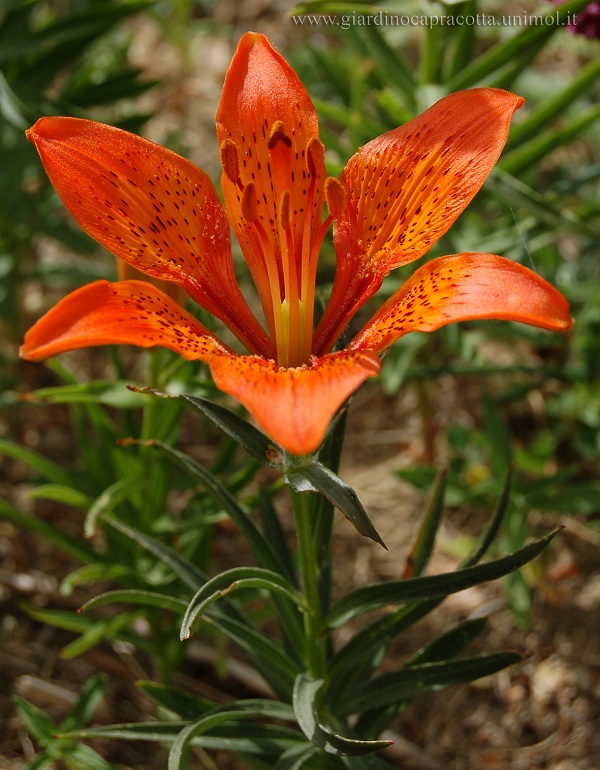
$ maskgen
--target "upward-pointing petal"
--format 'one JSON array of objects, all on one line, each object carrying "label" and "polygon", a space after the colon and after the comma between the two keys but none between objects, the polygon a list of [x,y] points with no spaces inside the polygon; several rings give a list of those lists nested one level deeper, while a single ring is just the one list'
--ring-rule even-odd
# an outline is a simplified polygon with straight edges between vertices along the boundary
[{"label": "upward-pointing petal", "polygon": [[373,140],[361,148],[349,161],[340,178],[349,193],[345,212],[336,222],[334,238],[337,260],[335,281],[329,303],[316,335],[315,355],[328,350],[358,308],[378,290],[383,279],[392,269],[418,259],[448,230],[478,191],[498,159],[507,138],[511,117],[524,99],[499,89],[479,88],[448,95],[408,123]]},{"label": "upward-pointing petal", "polygon": [[[316,112],[308,93],[295,72],[264,35],[249,32],[242,36],[226,76],[217,117],[217,136],[225,156],[221,185],[231,223],[262,298],[268,282],[264,270],[265,260],[274,262],[282,282],[286,268],[280,262],[287,258],[300,277],[303,243],[309,245],[321,224],[324,196],[325,167],[322,147],[318,139],[318,121]],[[257,219],[265,235],[257,240],[256,229],[243,208],[250,199]],[[281,218],[289,221],[289,241],[283,230]]]},{"label": "upward-pointing petal", "polygon": [[250,351],[270,353],[272,348],[262,329],[251,313],[237,285],[233,269],[228,224],[224,210],[210,178],[193,164],[167,149],[122,130],[92,121],[74,118],[50,117],[40,119],[27,133],[29,139],[35,144],[51,182],[66,206],[83,229],[116,256],[148,275],[181,285],[195,301],[229,326]]},{"label": "upward-pointing petal", "polygon": [[[350,193],[346,213],[337,221],[336,248],[343,254],[350,252],[363,264],[375,267],[379,273],[387,274],[391,269],[418,259],[448,230],[480,188],[498,159],[507,139],[511,117],[524,101],[520,96],[498,89],[478,88],[448,95],[408,123],[373,140],[359,150],[349,161],[341,178]],[[349,225],[353,231],[352,241],[348,244],[347,235]]]}]

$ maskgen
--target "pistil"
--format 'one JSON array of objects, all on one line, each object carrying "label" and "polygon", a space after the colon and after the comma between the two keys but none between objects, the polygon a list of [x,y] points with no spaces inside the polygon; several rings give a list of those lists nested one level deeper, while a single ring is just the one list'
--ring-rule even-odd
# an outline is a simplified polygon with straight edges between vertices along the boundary
[{"label": "pistil", "polygon": [[[282,120],[274,120],[265,143],[256,142],[254,146],[255,161],[267,171],[268,184],[263,188],[254,181],[243,182],[247,171],[246,159],[252,156],[248,150],[243,163],[238,146],[229,138],[221,143],[221,159],[224,175],[238,190],[242,219],[242,231],[250,244],[248,265],[256,284],[270,334],[275,343],[277,364],[285,368],[299,367],[309,363],[312,354],[315,287],[318,258],[325,234],[333,219],[342,212],[345,202],[345,191],[340,182],[332,178],[325,179],[324,148],[315,136],[310,137],[305,147],[298,146],[293,129],[290,137]],[[329,209],[329,216],[321,223],[321,211],[323,194]]]}]

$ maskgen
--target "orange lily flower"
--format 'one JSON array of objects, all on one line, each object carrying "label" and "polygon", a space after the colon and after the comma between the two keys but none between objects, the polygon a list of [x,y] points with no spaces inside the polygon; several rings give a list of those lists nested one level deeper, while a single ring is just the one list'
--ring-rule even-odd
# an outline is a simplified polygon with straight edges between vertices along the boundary
[{"label": "orange lily flower", "polygon": [[[249,32],[242,37],[227,74],[217,117],[225,208],[207,174],[173,152],[118,129],[87,120],[61,117],[42,118],[28,131],[55,189],[81,227],[124,262],[153,278],[171,281],[227,326],[247,351],[236,353],[167,294],[146,281],[95,282],[69,294],[27,332],[20,355],[33,361],[85,346],[119,343],[170,348],[185,358],[207,361],[217,387],[240,401],[271,438],[290,453],[306,454],[317,450],[334,415],[350,394],[365,380],[380,371],[379,354],[409,331],[432,331],[448,323],[477,318],[511,319],[551,330],[567,330],[571,324],[565,297],[530,270],[494,254],[466,253],[434,259],[417,270],[342,351],[332,351],[354,314],[378,290],[389,271],[421,257],[449,228],[482,185],[504,147],[512,115],[523,99],[501,90],[481,88],[448,95],[412,121],[366,144],[351,158],[339,179],[327,177],[315,108],[295,72],[262,35]],[[316,330],[313,315],[317,261],[324,234],[333,220],[337,266],[333,289]],[[235,280],[228,223],[234,230],[255,284],[264,315],[264,325],[257,321]]]}]

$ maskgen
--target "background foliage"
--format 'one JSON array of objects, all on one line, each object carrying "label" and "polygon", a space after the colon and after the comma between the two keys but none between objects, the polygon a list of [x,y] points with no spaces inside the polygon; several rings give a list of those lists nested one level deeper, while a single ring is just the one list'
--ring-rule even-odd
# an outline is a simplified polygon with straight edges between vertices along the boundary
[{"label": "background foliage", "polygon": [[[80,741],[80,737],[144,739],[171,746],[171,767],[184,766],[188,742],[199,752],[226,746],[244,754],[248,768],[283,767],[319,766],[317,747],[348,751],[340,725],[328,724],[315,684],[301,678],[302,635],[295,597],[298,582],[280,497],[283,482],[261,453],[261,437],[242,428],[237,417],[209,405],[219,398],[201,366],[177,361],[167,350],[136,356],[123,352],[50,363],[44,374],[16,362],[15,347],[30,318],[48,298],[114,270],[113,263],[67,220],[22,131],[44,113],[91,117],[142,132],[152,113],[139,98],[160,84],[128,61],[139,18],[150,19],[185,60],[199,39],[194,32],[236,39],[239,16],[218,25],[208,3],[129,0],[0,0],[0,320],[4,333],[0,356],[2,422],[13,435],[0,440],[4,468],[27,467],[34,484],[27,504],[11,492],[0,503],[0,517],[67,554],[70,566],[60,586],[64,598],[85,589],[91,600],[84,615],[59,607],[25,607],[28,617],[70,633],[61,655],[72,661],[101,645],[130,645],[147,676],[138,688],[152,701],[157,724],[88,728],[107,679],[94,675],[60,725],[21,697],[14,704],[38,750],[27,767],[111,767],[109,761]],[[580,38],[555,25],[526,28],[325,26],[309,30],[287,20],[285,47],[319,110],[330,171],[337,174],[357,146],[407,120],[447,92],[481,84],[509,88],[527,97],[498,168],[457,225],[436,247],[432,255],[473,250],[494,251],[529,265],[568,295],[577,323],[569,338],[505,324],[456,325],[433,335],[408,335],[388,356],[380,381],[389,401],[413,388],[420,418],[422,451],[418,462],[399,462],[398,473],[420,490],[434,490],[414,547],[402,556],[416,565],[414,580],[356,593],[329,608],[331,628],[389,602],[399,606],[335,653],[327,705],[344,723],[349,713],[359,712],[358,734],[374,739],[423,691],[470,680],[518,659],[511,652],[455,659],[482,631],[484,622],[470,620],[410,656],[398,676],[377,668],[395,637],[437,606],[446,592],[418,582],[428,565],[445,500],[446,507],[497,513],[479,547],[462,549],[462,568],[474,565],[492,546],[492,575],[497,577],[541,550],[545,539],[508,563],[500,555],[522,547],[528,534],[527,511],[543,511],[556,521],[568,514],[593,533],[598,515],[600,309],[597,246],[600,230],[600,60],[597,41]],[[222,639],[227,637],[271,686],[281,702],[246,701],[215,712],[214,703],[180,688],[178,677],[187,664],[186,650],[172,630],[199,607],[211,610],[198,626],[216,652],[216,667],[226,667],[231,648]],[[314,495],[310,504],[324,542],[329,541],[333,498],[344,509],[345,487],[323,485],[323,472],[312,465],[286,477],[293,485],[326,490],[329,497]],[[504,4],[465,2],[389,5],[384,11],[454,15],[505,10]],[[536,573],[511,573],[505,593],[519,623],[527,624]],[[474,399],[457,419],[440,421],[439,382],[449,376]],[[68,453],[30,445],[28,423],[53,424],[70,434]],[[254,568],[234,566],[214,547],[230,535],[232,519]],[[364,14],[384,6],[329,4],[320,0],[295,9],[297,14]],[[68,513],[69,527],[40,515],[44,507]],[[385,281],[383,293],[392,293],[409,272],[401,269]],[[208,579],[222,567],[242,570],[216,584]],[[124,387],[132,382],[167,393],[168,399]],[[333,277],[332,251],[320,275],[326,287]],[[564,15],[584,9],[585,2],[570,0],[559,12]],[[326,595],[331,562],[325,561],[319,590]],[[329,466],[338,469],[339,445],[328,447]],[[381,767],[358,758],[332,766]],[[506,475],[510,464],[516,481],[510,505]],[[187,144],[183,131],[169,136],[176,150]],[[235,578],[242,590],[216,602]],[[434,482],[441,462],[448,467],[446,480]],[[295,721],[315,739],[312,743],[290,725]],[[345,513],[361,523],[362,507]],[[247,715],[264,719],[247,727]],[[448,589],[460,573],[445,577]],[[191,407],[195,422],[183,417]]]}]

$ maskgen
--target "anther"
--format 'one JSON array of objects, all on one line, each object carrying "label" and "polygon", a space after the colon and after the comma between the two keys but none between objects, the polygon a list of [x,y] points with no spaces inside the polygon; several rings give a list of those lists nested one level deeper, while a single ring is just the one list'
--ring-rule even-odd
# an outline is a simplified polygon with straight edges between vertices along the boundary
[{"label": "anther", "polygon": [[312,137],[309,141],[306,148],[306,163],[308,172],[311,177],[320,176],[323,172],[325,163],[324,162],[324,147],[320,141],[316,137]]},{"label": "anther", "polygon": [[273,124],[267,146],[271,151],[279,142],[283,142],[289,149],[292,145],[292,142],[288,135],[284,132],[284,125],[281,120],[277,120]]},{"label": "anther", "polygon": [[325,181],[324,188],[325,198],[330,216],[335,219],[341,215],[345,209],[347,197],[346,189],[338,179],[334,177],[328,177]]},{"label": "anther", "polygon": [[253,182],[249,182],[244,189],[242,193],[241,206],[242,215],[247,222],[252,223],[258,218],[258,208],[255,185]]},{"label": "anther", "polygon": [[230,181],[237,185],[240,180],[239,173],[239,162],[237,146],[231,139],[224,139],[220,146],[220,154],[221,164],[224,172]]}]

